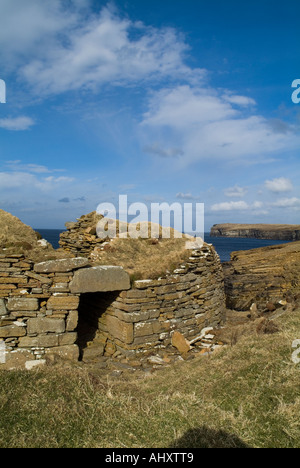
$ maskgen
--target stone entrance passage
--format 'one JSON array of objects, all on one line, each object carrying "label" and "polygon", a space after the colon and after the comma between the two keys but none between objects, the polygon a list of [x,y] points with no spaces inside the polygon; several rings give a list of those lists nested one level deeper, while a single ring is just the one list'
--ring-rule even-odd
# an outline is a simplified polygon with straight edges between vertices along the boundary
[{"label": "stone entrance passage", "polygon": [[119,295],[119,292],[99,292],[97,293],[89,293],[81,294],[80,297],[78,312],[77,342],[79,349],[79,360],[86,362],[94,361],[99,357],[104,355],[108,356],[112,356],[117,349],[108,333],[106,322],[105,314],[107,310]]},{"label": "stone entrance passage", "polygon": [[109,334],[106,323],[106,318],[105,313],[109,307],[117,298],[120,292],[130,288],[130,281],[129,276],[121,267],[111,266],[98,266],[87,269],[75,271],[70,287],[71,293],[80,295],[78,311],[77,344],[79,348],[79,359],[85,361],[93,360],[102,355],[111,355],[116,351],[116,347],[114,343],[114,337]]}]

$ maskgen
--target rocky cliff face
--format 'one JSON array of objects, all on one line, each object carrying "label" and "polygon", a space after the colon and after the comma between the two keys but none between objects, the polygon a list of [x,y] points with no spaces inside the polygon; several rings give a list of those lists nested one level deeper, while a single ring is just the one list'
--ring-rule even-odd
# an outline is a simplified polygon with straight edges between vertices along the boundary
[{"label": "rocky cliff face", "polygon": [[300,240],[300,225],[289,225],[267,224],[215,224],[211,229],[210,235],[213,237],[236,237],[245,238],[268,239],[280,240],[295,241]]},{"label": "rocky cliff face", "polygon": [[256,303],[262,311],[266,309],[270,303],[275,304],[281,301],[299,301],[300,297],[300,241],[291,243],[245,251],[233,252],[231,256],[231,261],[223,264],[225,276],[225,289],[228,308],[243,311],[249,310],[252,304]]}]

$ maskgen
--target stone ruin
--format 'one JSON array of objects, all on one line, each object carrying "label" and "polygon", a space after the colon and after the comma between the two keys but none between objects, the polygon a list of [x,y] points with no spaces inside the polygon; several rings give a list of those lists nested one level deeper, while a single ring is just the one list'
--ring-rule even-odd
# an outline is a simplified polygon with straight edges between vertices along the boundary
[{"label": "stone ruin", "polygon": [[84,257],[68,258],[38,263],[29,260],[22,254],[0,254],[0,369],[24,368],[29,369],[60,357],[74,362],[94,354],[95,360],[99,354],[111,356],[117,351],[127,356],[142,356],[155,354],[160,350],[167,350],[174,346],[174,337],[178,335],[189,342],[196,342],[206,327],[219,327],[225,319],[225,300],[223,271],[220,260],[213,247],[204,243],[203,246],[190,251],[190,258],[172,273],[155,280],[149,279],[131,282],[128,274],[122,267],[112,266],[93,266],[89,259]]}]

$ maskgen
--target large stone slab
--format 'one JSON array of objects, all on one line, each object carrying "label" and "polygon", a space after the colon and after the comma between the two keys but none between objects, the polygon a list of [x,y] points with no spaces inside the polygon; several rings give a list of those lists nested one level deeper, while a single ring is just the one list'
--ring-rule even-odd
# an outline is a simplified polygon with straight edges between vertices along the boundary
[{"label": "large stone slab", "polygon": [[74,277],[70,285],[70,290],[72,294],[79,293],[107,292],[109,291],[121,291],[130,289],[130,278],[127,272],[122,267],[114,266],[99,266],[91,268],[87,268],[83,270],[79,270],[74,273]]},{"label": "large stone slab", "polygon": [[65,333],[65,320],[58,318],[52,318],[42,317],[40,318],[32,318],[28,320],[27,325],[28,334],[30,335],[32,334],[55,333]]},{"label": "large stone slab", "polygon": [[72,258],[53,260],[36,264],[34,267],[35,272],[40,273],[54,273],[59,272],[63,273],[68,272],[82,268],[83,268],[89,265],[89,262],[87,258],[80,257],[76,258]]},{"label": "large stone slab", "polygon": [[39,307],[38,299],[34,298],[27,297],[25,298],[9,298],[7,304],[7,309],[10,311],[37,311]]}]

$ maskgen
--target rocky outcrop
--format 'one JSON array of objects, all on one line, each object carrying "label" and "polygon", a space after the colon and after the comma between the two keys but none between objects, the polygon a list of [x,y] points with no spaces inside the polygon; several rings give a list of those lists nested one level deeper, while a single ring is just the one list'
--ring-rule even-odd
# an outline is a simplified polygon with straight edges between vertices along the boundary
[{"label": "rocky outcrop", "polygon": [[283,301],[299,301],[300,297],[300,241],[291,243],[245,251],[233,252],[231,255],[231,261],[223,264],[223,268],[225,276],[225,290],[228,308],[243,311],[249,310],[252,304],[256,303],[260,310],[274,310],[279,303]]},{"label": "rocky outcrop", "polygon": [[295,241],[300,240],[300,225],[268,224],[216,224],[211,228],[210,237],[234,237],[245,238],[268,239],[280,240]]},{"label": "rocky outcrop", "polygon": [[75,222],[69,222],[65,224],[67,230],[61,233],[59,243],[60,247],[74,255],[79,256],[88,257],[96,248],[100,247],[106,240],[98,238],[96,230],[97,224],[103,217],[95,212],[91,212],[91,213],[84,215]]}]

